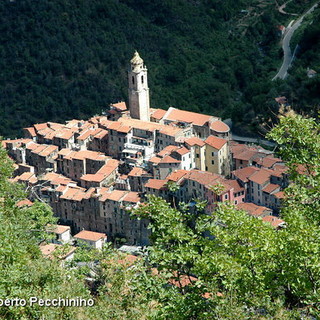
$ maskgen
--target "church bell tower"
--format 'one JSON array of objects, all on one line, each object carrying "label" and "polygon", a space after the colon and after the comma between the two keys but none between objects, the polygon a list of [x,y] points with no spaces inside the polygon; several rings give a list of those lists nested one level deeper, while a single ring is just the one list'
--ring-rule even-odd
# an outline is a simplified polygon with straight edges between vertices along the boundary
[{"label": "church bell tower", "polygon": [[134,55],[130,62],[131,64],[130,69],[128,72],[128,90],[129,104],[130,116],[135,119],[139,119],[145,121],[150,121],[150,110],[149,91],[147,77],[147,67],[143,64],[143,60],[137,51],[135,51]]}]

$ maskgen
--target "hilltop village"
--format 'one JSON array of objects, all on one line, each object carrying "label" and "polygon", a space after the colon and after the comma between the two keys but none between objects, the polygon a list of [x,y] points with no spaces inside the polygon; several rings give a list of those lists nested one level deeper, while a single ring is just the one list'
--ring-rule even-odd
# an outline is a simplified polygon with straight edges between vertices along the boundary
[{"label": "hilltop village", "polygon": [[[145,202],[149,193],[169,200],[173,195],[177,200],[192,204],[197,200],[207,200],[206,210],[208,214],[213,211],[218,202],[229,201],[253,216],[260,218],[278,228],[285,226],[285,222],[277,217],[283,196],[283,189],[289,184],[285,164],[271,152],[259,146],[241,144],[233,141],[229,127],[217,117],[181,110],[171,107],[167,110],[150,108],[147,69],[139,54],[135,51],[128,73],[128,106],[123,102],[113,103],[103,115],[93,117],[88,120],[71,120],[63,124],[50,122],[37,124],[24,129],[25,138],[1,141],[10,156],[16,162],[15,175],[12,181],[25,184],[29,195],[29,200],[20,205],[30,205],[32,201],[39,199],[46,202],[51,206],[61,225],[71,226],[72,233],[84,234],[84,240],[93,241],[102,239],[96,232],[106,235],[109,242],[119,239],[130,245],[148,245],[150,233],[147,220],[133,219],[130,215],[130,210]],[[175,191],[170,190],[170,181],[176,183],[179,188]]]}]

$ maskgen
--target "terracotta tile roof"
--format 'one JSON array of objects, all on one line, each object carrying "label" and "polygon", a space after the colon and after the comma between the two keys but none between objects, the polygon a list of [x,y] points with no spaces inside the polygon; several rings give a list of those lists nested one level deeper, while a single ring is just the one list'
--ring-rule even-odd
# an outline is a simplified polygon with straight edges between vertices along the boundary
[{"label": "terracotta tile roof", "polygon": [[103,165],[97,172],[97,174],[104,174],[109,175],[118,168],[119,164],[119,161],[115,159],[109,159],[106,164]]},{"label": "terracotta tile roof", "polygon": [[96,161],[105,161],[107,158],[103,153],[94,151],[86,150],[76,151],[72,151],[68,153],[65,151],[61,152],[62,150],[66,150],[67,149],[63,149],[57,154],[64,155],[65,160],[66,159],[73,160],[71,159],[81,160],[88,159]]},{"label": "terracotta tile roof", "polygon": [[79,187],[68,187],[67,191],[60,196],[60,199],[73,200],[80,201],[83,199],[84,193],[84,189]]},{"label": "terracotta tile roof", "polygon": [[268,181],[270,178],[272,171],[268,169],[262,168],[260,169],[259,169],[248,178],[249,180],[258,184],[262,184]]},{"label": "terracotta tile roof", "polygon": [[69,226],[61,225],[48,225],[48,227],[46,231],[51,232],[57,234],[61,234],[67,231],[70,231],[70,227]]},{"label": "terracotta tile roof", "polygon": [[176,152],[181,155],[181,156],[186,154],[190,152],[190,150],[186,149],[188,148],[182,147],[174,151]]},{"label": "terracotta tile roof", "polygon": [[15,182],[28,182],[32,184],[36,183],[38,180],[35,175],[34,173],[30,172],[25,172],[20,175],[21,176],[17,176],[12,180]]},{"label": "terracotta tile roof", "polygon": [[167,111],[162,109],[157,109],[152,113],[151,114],[151,118],[158,119],[156,120],[161,120]]},{"label": "terracotta tile roof", "polygon": [[47,257],[47,256],[51,256],[54,251],[56,250],[57,244],[49,243],[51,244],[48,244],[40,245],[39,248],[42,254]]},{"label": "terracotta tile roof", "polygon": [[16,204],[17,207],[22,207],[26,206],[29,207],[33,205],[33,202],[28,199],[24,199],[22,200],[21,200],[18,202]]},{"label": "terracotta tile roof", "polygon": [[161,161],[161,158],[159,157],[155,156],[151,158],[150,157],[149,162],[157,164]]},{"label": "terracotta tile roof", "polygon": [[187,179],[198,182],[200,184],[209,186],[214,184],[215,183],[217,179],[221,178],[221,176],[217,175],[217,174],[205,171],[195,170],[190,170],[185,177]]},{"label": "terracotta tile roof", "polygon": [[141,176],[145,174],[147,174],[147,172],[141,168],[137,167],[135,167],[129,172],[128,176]]},{"label": "terracotta tile roof", "polygon": [[179,148],[178,146],[170,145],[168,146],[167,146],[159,152],[158,152],[157,156],[163,157],[172,153],[173,151],[178,149]]},{"label": "terracotta tile roof", "polygon": [[125,102],[122,101],[114,104],[111,104],[111,108],[112,107],[120,111],[124,111],[127,110],[127,107]]},{"label": "terracotta tile roof", "polygon": [[64,148],[62,149],[58,152],[58,156],[59,155],[65,156],[72,152],[72,150],[68,148]]},{"label": "terracotta tile roof", "polygon": [[242,152],[237,154],[233,154],[233,157],[234,159],[248,161],[252,159],[256,156],[257,156],[258,152],[259,151],[253,150],[245,150]]},{"label": "terracotta tile roof", "polygon": [[47,123],[42,123],[40,124],[34,124],[33,126],[37,132],[38,131],[41,130],[47,127],[48,127]]},{"label": "terracotta tile roof", "polygon": [[47,127],[43,129],[37,131],[37,135],[45,137],[47,135],[49,136],[50,134],[55,133],[55,130],[49,127]]},{"label": "terracotta tile roof", "polygon": [[85,122],[82,120],[73,119],[66,122],[66,126],[67,128],[71,128],[75,127],[78,128]]},{"label": "terracotta tile roof", "polygon": [[108,124],[107,128],[108,130],[112,130],[124,133],[127,133],[131,131],[131,127],[127,125],[121,123],[121,122],[116,121],[112,121]]},{"label": "terracotta tile roof", "polygon": [[232,174],[237,178],[244,182],[248,182],[249,181],[249,177],[259,170],[257,167],[249,166],[244,168],[232,171]]},{"label": "terracotta tile roof", "polygon": [[45,146],[47,147],[38,153],[41,156],[46,157],[52,154],[53,153],[57,153],[58,151],[58,146],[52,145],[50,146]]},{"label": "terracotta tile roof", "polygon": [[132,191],[129,192],[124,196],[123,201],[127,202],[136,203],[140,202],[141,200],[141,199],[138,192],[130,192]]},{"label": "terracotta tile roof", "polygon": [[160,164],[175,163],[181,163],[181,161],[173,158],[172,157],[168,155],[169,156],[165,156],[164,159],[163,157],[159,163]]},{"label": "terracotta tile roof", "polygon": [[30,150],[34,150],[38,148],[40,145],[34,142],[31,142],[26,145],[26,149]]},{"label": "terracotta tile roof", "polygon": [[280,187],[279,185],[270,183],[271,184],[269,184],[264,188],[261,190],[269,194],[271,194],[275,191],[277,191],[275,190],[279,191]]},{"label": "terracotta tile roof", "polygon": [[83,130],[79,136],[78,135],[77,140],[85,140],[91,136],[93,132],[92,130]]},{"label": "terracotta tile roof", "polygon": [[94,138],[97,139],[102,139],[108,135],[108,131],[103,129],[100,129],[100,131],[94,135]]},{"label": "terracotta tile roof", "polygon": [[164,117],[165,120],[177,121],[181,122],[190,123],[200,126],[204,125],[212,119],[215,118],[211,116],[198,113],[187,111],[176,109],[171,107],[166,113]]},{"label": "terracotta tile roof", "polygon": [[268,215],[270,216],[266,216],[261,219],[265,222],[266,222],[270,223],[272,227],[277,228],[286,226],[285,225],[285,221],[274,216]]},{"label": "terracotta tile roof", "polygon": [[221,133],[225,133],[230,131],[230,129],[228,125],[223,122],[219,120],[217,120],[213,122],[210,125],[210,129],[211,129],[216,132]]},{"label": "terracotta tile roof", "polygon": [[24,130],[28,132],[30,135],[30,136],[35,137],[36,136],[36,132],[34,127],[27,127],[29,128],[24,128]]},{"label": "terracotta tile roof", "polygon": [[84,230],[82,230],[82,231],[75,235],[74,238],[84,240],[93,241],[95,242],[101,239],[106,239],[107,237],[105,233],[101,233]]},{"label": "terracotta tile roof", "polygon": [[195,137],[191,137],[193,138],[186,139],[185,142],[187,144],[190,146],[192,146],[197,145],[201,147],[205,145],[204,141],[199,138]]},{"label": "terracotta tile roof", "polygon": [[66,126],[60,123],[51,122],[47,122],[48,127],[52,128],[53,130],[57,130],[61,129],[65,127]]},{"label": "terracotta tile roof", "polygon": [[244,187],[243,188],[237,180],[226,180],[229,185],[233,188],[234,188],[234,191],[232,192],[237,193],[245,190]]},{"label": "terracotta tile roof", "polygon": [[285,197],[285,193],[283,191],[279,191],[279,192],[273,194],[276,198],[280,199],[284,199]]},{"label": "terracotta tile roof", "polygon": [[255,160],[257,163],[258,164],[262,166],[267,168],[271,168],[274,164],[279,163],[283,162],[282,161],[280,158],[276,158],[271,156],[268,156]]},{"label": "terracotta tile roof", "polygon": [[166,179],[170,181],[178,182],[180,180],[184,177],[186,176],[186,174],[190,171],[184,170],[179,170],[175,171],[168,175]]},{"label": "terracotta tile roof", "polygon": [[286,165],[279,164],[275,164],[272,169],[273,169],[272,176],[280,177],[284,176],[282,175],[288,172],[288,167],[284,166]]},{"label": "terracotta tile roof", "polygon": [[227,140],[210,135],[205,141],[205,143],[214,148],[218,150],[220,150],[227,142]]},{"label": "terracotta tile roof", "polygon": [[237,208],[242,210],[246,211],[249,215],[257,217],[260,216],[272,213],[272,210],[269,208],[263,206],[259,206],[253,203],[241,203],[236,205]]},{"label": "terracotta tile roof", "polygon": [[117,201],[117,202],[122,200],[122,198],[126,195],[128,191],[118,190],[114,190],[110,192],[103,193],[99,200],[103,202],[107,200]]},{"label": "terracotta tile roof", "polygon": [[60,185],[54,190],[57,192],[64,192],[68,187],[65,185]]},{"label": "terracotta tile roof", "polygon": [[104,180],[111,174],[113,170],[110,170],[110,174],[98,174],[100,173],[92,174],[86,174],[81,176],[80,180],[90,182],[96,182],[100,183]]},{"label": "terracotta tile roof", "polygon": [[66,128],[59,130],[55,132],[54,138],[60,138],[58,139],[68,140],[70,139],[74,136],[75,132],[79,129],[69,128]]},{"label": "terracotta tile roof", "polygon": [[159,190],[164,189],[167,183],[167,180],[153,179],[149,179],[147,183],[145,185],[146,188],[149,188]]},{"label": "terracotta tile roof", "polygon": [[37,147],[36,148],[32,150],[32,153],[40,155],[40,153],[46,149],[47,147],[47,145],[43,144],[37,144]]},{"label": "terracotta tile roof", "polygon": [[22,139],[18,139],[10,140],[11,139],[6,140],[2,140],[2,145],[6,148],[10,145],[12,144],[15,147],[26,146],[31,145],[35,145],[35,144],[32,139],[26,138]]},{"label": "terracotta tile roof", "polygon": [[40,178],[39,179],[39,180],[44,181],[49,181],[54,185],[66,185],[70,183],[74,183],[75,185],[75,182],[69,178],[66,177],[60,174],[58,174],[54,172],[49,172]]}]

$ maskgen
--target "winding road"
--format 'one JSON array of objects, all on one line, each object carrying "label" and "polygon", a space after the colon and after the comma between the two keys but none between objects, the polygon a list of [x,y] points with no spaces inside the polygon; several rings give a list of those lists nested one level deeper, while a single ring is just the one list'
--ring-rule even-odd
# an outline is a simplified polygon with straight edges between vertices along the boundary
[{"label": "winding road", "polygon": [[291,64],[294,57],[294,53],[293,55],[290,48],[290,41],[295,31],[298,29],[302,22],[305,16],[311,13],[318,5],[318,3],[316,3],[298,19],[293,23],[291,21],[290,23],[286,29],[284,36],[282,40],[282,48],[284,53],[283,62],[281,67],[276,75],[272,80],[281,79],[285,79],[288,73],[287,72]]}]

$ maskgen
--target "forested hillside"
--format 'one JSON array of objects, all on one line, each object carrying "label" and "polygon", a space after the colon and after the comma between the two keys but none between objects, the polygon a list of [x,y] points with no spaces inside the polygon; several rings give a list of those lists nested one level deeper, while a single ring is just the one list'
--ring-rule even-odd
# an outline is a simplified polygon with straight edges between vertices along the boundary
[{"label": "forested hillside", "polygon": [[[257,130],[257,123],[262,121],[276,108],[273,98],[287,89],[270,82],[281,62],[278,25],[285,23],[293,17],[280,14],[274,1],[268,0],[157,0],[153,1],[139,0],[54,0],[2,0],[0,4],[0,31],[1,35],[0,50],[0,134],[6,137],[20,134],[20,128],[42,121],[60,121],[72,118],[85,118],[100,112],[111,103],[127,97],[126,73],[129,60],[136,48],[140,53],[149,70],[152,107],[167,108],[171,106],[233,118],[235,123],[246,124],[246,130]],[[293,9],[301,12],[313,2],[295,0]]]}]

